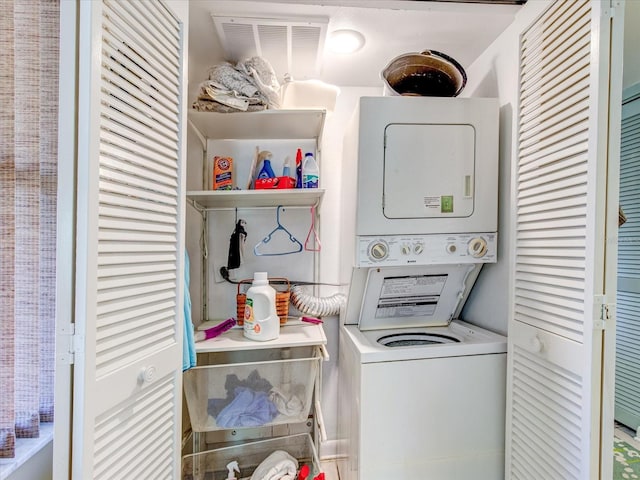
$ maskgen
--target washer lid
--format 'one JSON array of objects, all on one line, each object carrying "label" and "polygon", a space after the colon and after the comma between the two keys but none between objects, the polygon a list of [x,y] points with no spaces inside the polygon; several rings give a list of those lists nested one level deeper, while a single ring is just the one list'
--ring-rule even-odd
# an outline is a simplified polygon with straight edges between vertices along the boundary
[{"label": "washer lid", "polygon": [[360,330],[388,329],[395,328],[447,325],[459,314],[481,268],[482,264],[471,264],[469,265],[437,265],[370,268],[368,273],[360,310],[359,325]]}]

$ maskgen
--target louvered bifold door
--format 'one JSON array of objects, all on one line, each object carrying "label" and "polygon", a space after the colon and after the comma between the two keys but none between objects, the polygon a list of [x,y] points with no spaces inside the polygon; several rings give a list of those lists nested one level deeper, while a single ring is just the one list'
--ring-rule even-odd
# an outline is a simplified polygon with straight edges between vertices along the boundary
[{"label": "louvered bifold door", "polygon": [[620,228],[619,233],[616,341],[615,412],[615,419],[627,426],[640,432],[640,240],[640,97],[623,105],[621,145],[620,188],[620,205],[627,220]]},{"label": "louvered bifold door", "polygon": [[182,146],[183,88],[183,25],[162,1],[82,1],[80,5],[80,44],[77,251],[75,357],[74,377],[72,471],[74,479],[179,479],[181,396],[181,375],[183,256]]},{"label": "louvered bifold door", "polygon": [[615,198],[612,206],[606,207],[608,155],[607,144],[609,48],[610,19],[603,2],[555,1],[521,36],[517,140],[517,153],[514,165],[514,230],[511,317],[509,323],[509,350],[506,477],[511,479],[562,480],[599,478],[602,331],[598,329],[603,290],[605,248],[604,233],[606,208],[617,210]]}]

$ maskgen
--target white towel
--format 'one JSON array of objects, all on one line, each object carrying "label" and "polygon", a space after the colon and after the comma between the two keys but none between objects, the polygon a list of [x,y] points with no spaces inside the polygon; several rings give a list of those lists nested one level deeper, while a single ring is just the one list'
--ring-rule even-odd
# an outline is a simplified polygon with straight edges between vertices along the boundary
[{"label": "white towel", "polygon": [[270,455],[264,460],[258,466],[251,477],[251,480],[295,480],[297,474],[298,462],[296,459],[286,452],[281,450],[277,450]]},{"label": "white towel", "polygon": [[280,390],[273,388],[269,393],[269,399],[276,407],[279,413],[291,417],[300,415],[304,408],[304,404],[300,398],[294,395],[288,398]]}]

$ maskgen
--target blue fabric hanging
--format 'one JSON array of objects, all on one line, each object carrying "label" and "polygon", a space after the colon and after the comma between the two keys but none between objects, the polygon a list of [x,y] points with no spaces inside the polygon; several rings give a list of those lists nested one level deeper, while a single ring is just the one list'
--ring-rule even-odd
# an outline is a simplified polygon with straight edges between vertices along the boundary
[{"label": "blue fabric hanging", "polygon": [[191,309],[191,302],[189,290],[190,280],[190,264],[188,254],[185,248],[184,282],[184,321],[183,350],[183,371],[185,371],[196,366],[196,358],[194,334],[194,327],[192,322]]}]

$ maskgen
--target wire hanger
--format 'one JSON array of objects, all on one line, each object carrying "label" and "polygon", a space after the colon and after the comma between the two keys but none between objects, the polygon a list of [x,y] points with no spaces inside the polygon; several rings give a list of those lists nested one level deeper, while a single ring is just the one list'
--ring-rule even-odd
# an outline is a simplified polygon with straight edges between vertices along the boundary
[{"label": "wire hanger", "polygon": [[[280,204],[277,208],[276,215],[277,226],[254,247],[254,254],[257,256],[273,256],[291,254],[301,252],[304,246],[280,223],[280,210],[283,208]],[[272,253],[264,253],[260,252],[259,248],[269,243],[272,239],[272,235],[279,231],[283,231],[288,236],[290,241],[295,245],[294,250]]]},{"label": "wire hanger", "polygon": [[[319,252],[321,249],[321,245],[320,240],[317,233],[315,229],[315,205],[310,208],[311,216],[311,223],[309,231],[304,244],[304,250],[309,251]],[[310,237],[313,233],[313,239]]]}]

